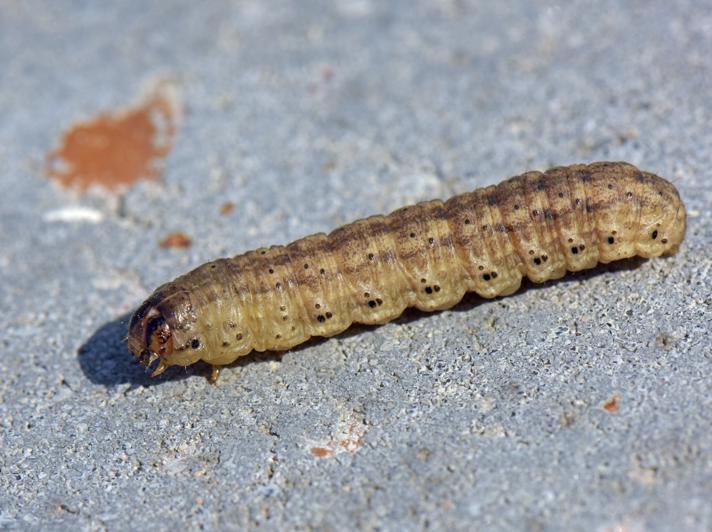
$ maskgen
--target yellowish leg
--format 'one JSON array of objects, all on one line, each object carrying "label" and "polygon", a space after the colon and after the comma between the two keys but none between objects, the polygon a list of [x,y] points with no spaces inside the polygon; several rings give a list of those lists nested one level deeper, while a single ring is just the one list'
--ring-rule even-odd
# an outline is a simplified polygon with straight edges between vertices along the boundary
[{"label": "yellowish leg", "polygon": [[212,384],[216,383],[219,377],[222,366],[215,365],[211,365],[211,373],[209,377],[208,376],[208,381]]},{"label": "yellowish leg", "polygon": [[156,377],[161,374],[167,369],[168,365],[165,364],[164,361],[160,361],[158,366],[156,368],[151,374],[150,376],[152,377]]}]

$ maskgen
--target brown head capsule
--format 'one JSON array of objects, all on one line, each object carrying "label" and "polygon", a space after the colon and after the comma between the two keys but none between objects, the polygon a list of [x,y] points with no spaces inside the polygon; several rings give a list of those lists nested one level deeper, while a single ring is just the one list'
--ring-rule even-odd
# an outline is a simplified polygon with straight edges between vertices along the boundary
[{"label": "brown head capsule", "polygon": [[128,342],[130,351],[137,357],[142,365],[149,367],[155,362],[159,361],[158,365],[152,373],[152,377],[161,374],[168,365],[163,361],[173,353],[173,345],[171,331],[169,326],[157,308],[146,302],[134,313],[130,321]]},{"label": "brown head capsule", "polygon": [[558,278],[569,272],[636,255],[647,258],[675,253],[685,234],[685,209],[675,188],[668,181],[626,163],[601,162],[526,173],[493,186],[458,195],[445,202],[436,200],[405,207],[385,216],[375,216],[343,226],[328,235],[315,234],[284,246],[264,248],[231,258],[210,262],[158,288],[131,318],[128,348],[146,365],[159,361],[153,376],[172,365],[187,365],[201,359],[218,368],[253,350],[286,350],[314,336],[333,336],[356,322],[376,325],[396,318],[407,306],[429,311],[453,307],[468,290],[487,298],[514,293],[525,276],[536,283]]}]

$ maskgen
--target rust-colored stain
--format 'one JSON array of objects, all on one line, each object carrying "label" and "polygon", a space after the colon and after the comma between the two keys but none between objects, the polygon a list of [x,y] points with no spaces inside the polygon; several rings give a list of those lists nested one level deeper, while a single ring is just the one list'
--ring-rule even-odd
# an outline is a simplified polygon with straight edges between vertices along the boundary
[{"label": "rust-colored stain", "polygon": [[363,437],[367,429],[362,415],[356,412],[350,412],[341,419],[338,425],[336,433],[332,439],[326,443],[320,446],[310,448],[310,452],[317,458],[330,458],[341,452],[357,453],[364,443]]},{"label": "rust-colored stain", "polygon": [[320,458],[333,457],[335,454],[333,450],[324,448],[322,447],[312,447],[310,450],[313,455],[318,458]]},{"label": "rust-colored stain", "polygon": [[103,113],[90,120],[77,123],[63,135],[61,145],[47,156],[46,174],[66,187],[84,191],[96,185],[114,192],[125,188],[142,179],[152,180],[160,177],[161,164],[172,148],[177,131],[181,112],[175,91],[167,82],[158,85],[150,95],[137,105],[115,113]]},{"label": "rust-colored stain", "polygon": [[220,214],[225,215],[229,214],[234,211],[234,210],[236,206],[234,202],[228,201],[224,203],[223,204],[220,209]]},{"label": "rust-colored stain", "polygon": [[614,395],[605,402],[604,401],[603,408],[604,410],[610,413],[614,413],[619,411],[620,407],[620,396]]},{"label": "rust-colored stain", "polygon": [[329,66],[327,66],[322,69],[322,79],[324,82],[328,82],[332,80],[334,77],[335,72],[333,68]]},{"label": "rust-colored stain", "polygon": [[329,66],[325,66],[320,72],[320,76],[319,82],[312,82],[307,85],[307,89],[309,93],[315,95],[323,92],[334,79],[335,75],[335,71],[333,67]]},{"label": "rust-colored stain", "polygon": [[175,248],[185,248],[189,247],[192,243],[191,238],[182,232],[175,232],[170,234],[160,241],[159,246],[166,249]]}]

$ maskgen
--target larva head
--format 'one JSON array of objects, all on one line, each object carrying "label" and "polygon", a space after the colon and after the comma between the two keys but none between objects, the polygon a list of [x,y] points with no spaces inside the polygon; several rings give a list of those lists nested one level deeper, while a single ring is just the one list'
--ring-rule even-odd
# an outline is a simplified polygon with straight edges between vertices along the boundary
[{"label": "larva head", "polygon": [[200,356],[196,349],[191,349],[191,345],[185,346],[176,330],[181,328],[181,321],[185,319],[185,313],[176,311],[175,305],[163,298],[159,289],[135,311],[129,323],[128,346],[132,354],[137,357],[142,365],[149,367],[158,362],[151,376],[160,375],[168,367],[174,365],[188,365],[198,360]]},{"label": "larva head", "polygon": [[161,361],[154,372],[155,376],[162,373],[167,365],[162,362],[173,353],[173,341],[170,327],[157,307],[148,300],[141,305],[134,313],[129,324],[128,346],[132,354],[137,357],[142,366],[150,367],[155,361]]},{"label": "larva head", "polygon": [[663,255],[670,255],[675,253],[684,237],[686,222],[685,208],[675,187],[667,181],[653,174],[642,172],[641,185],[641,208],[636,249],[638,255],[648,258]]}]

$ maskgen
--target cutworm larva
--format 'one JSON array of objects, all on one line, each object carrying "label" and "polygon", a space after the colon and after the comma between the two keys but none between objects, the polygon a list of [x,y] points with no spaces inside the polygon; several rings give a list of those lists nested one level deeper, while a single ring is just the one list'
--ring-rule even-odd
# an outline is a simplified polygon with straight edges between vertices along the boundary
[{"label": "cutworm larva", "polygon": [[537,283],[562,277],[567,271],[577,271],[636,255],[647,258],[674,253],[685,236],[685,209],[674,186],[662,178],[625,163],[600,162],[526,173],[489,187],[458,195],[444,202],[435,200],[401,208],[385,216],[373,216],[341,227],[328,234],[314,234],[285,246],[273,246],[210,262],[158,288],[135,312],[129,324],[128,346],[145,366],[159,362],[152,375],[158,375],[171,365],[188,365],[201,359],[214,366],[213,378],[217,378],[219,368],[252,351],[286,350],[314,336],[335,336],[353,323],[382,324],[399,316],[409,306],[428,312],[452,307],[470,290],[486,298],[515,293],[525,276]]}]

